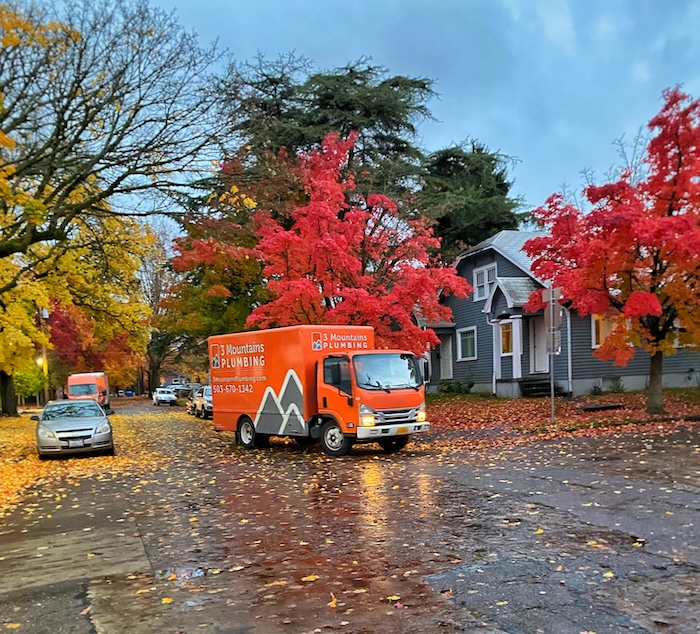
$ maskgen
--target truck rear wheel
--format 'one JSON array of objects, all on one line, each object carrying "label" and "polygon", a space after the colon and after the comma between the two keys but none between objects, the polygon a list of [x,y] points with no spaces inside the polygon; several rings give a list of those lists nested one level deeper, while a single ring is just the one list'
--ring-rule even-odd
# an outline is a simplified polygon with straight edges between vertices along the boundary
[{"label": "truck rear wheel", "polygon": [[409,441],[409,435],[402,435],[383,439],[379,440],[378,443],[386,453],[393,453],[399,451],[407,445]]},{"label": "truck rear wheel", "polygon": [[343,456],[348,454],[351,448],[353,443],[352,439],[343,433],[338,423],[334,421],[328,421],[322,427],[320,440],[323,452],[332,456]]},{"label": "truck rear wheel", "polygon": [[264,442],[260,442],[261,438],[256,433],[253,421],[248,417],[244,417],[239,423],[237,431],[237,435],[238,443],[246,449],[252,449],[257,446],[264,445]]}]

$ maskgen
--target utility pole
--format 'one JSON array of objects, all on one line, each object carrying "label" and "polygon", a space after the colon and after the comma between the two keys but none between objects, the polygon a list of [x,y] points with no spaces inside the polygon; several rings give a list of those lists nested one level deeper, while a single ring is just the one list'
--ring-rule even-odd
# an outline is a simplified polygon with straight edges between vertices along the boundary
[{"label": "utility pole", "polygon": [[554,357],[559,354],[561,346],[561,333],[560,328],[562,321],[562,309],[558,301],[562,297],[561,288],[547,288],[543,290],[543,300],[548,303],[545,312],[545,323],[547,330],[547,345],[549,356],[550,386],[551,410],[551,423],[554,424],[555,420],[555,391],[554,368]]},{"label": "utility pole", "polygon": [[[41,343],[41,356],[39,363],[42,367],[44,378],[44,405],[50,400],[49,377],[47,351],[45,343]],[[41,332],[45,333],[44,321],[48,316],[48,312],[45,308],[38,310],[39,323]]]}]

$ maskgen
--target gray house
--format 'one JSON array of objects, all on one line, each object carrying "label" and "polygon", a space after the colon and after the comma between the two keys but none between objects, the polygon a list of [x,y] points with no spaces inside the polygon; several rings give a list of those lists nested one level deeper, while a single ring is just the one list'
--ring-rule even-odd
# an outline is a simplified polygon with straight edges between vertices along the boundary
[{"label": "gray house", "polygon": [[[644,389],[648,384],[649,354],[639,350],[625,368],[592,356],[609,331],[609,322],[597,315],[581,316],[563,306],[554,313],[554,323],[560,323],[558,339],[552,346],[556,353],[550,355],[547,325],[543,310],[533,315],[522,310],[532,292],[545,286],[531,273],[531,261],[521,249],[526,241],[540,234],[534,232],[502,231],[464,252],[456,261],[457,272],[473,286],[473,292],[466,300],[448,296],[443,302],[452,309],[453,322],[432,326],[441,342],[432,350],[428,364],[429,387],[435,390],[442,381],[474,381],[473,391],[515,397],[549,393],[552,371],[557,392],[573,395],[623,388],[627,390]],[[677,354],[664,357],[664,385],[671,387],[697,386],[700,375],[700,353],[680,348]]]}]

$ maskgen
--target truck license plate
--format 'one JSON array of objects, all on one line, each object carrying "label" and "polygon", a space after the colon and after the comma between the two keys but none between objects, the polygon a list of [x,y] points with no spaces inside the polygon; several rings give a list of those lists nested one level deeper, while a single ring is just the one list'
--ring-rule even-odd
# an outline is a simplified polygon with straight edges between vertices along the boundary
[{"label": "truck license plate", "polygon": [[397,435],[409,434],[409,431],[407,426],[397,427]]}]

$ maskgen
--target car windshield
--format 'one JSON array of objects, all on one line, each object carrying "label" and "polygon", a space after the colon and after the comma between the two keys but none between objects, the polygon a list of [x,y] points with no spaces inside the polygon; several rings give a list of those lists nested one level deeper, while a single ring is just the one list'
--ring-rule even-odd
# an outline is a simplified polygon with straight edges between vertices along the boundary
[{"label": "car windshield", "polygon": [[95,403],[85,402],[87,403],[75,403],[67,402],[54,405],[48,405],[44,410],[42,416],[42,420],[57,420],[71,418],[80,418],[99,417],[104,415],[103,410]]},{"label": "car windshield", "polygon": [[74,384],[69,386],[69,395],[74,396],[81,396],[92,395],[97,393],[97,385],[94,383],[86,383],[82,384]]},{"label": "car windshield", "polygon": [[353,357],[356,381],[359,387],[366,389],[372,389],[381,390],[405,388],[418,389],[422,383],[422,375],[415,356],[407,353],[381,353],[377,354],[359,355]]},{"label": "car windshield", "polygon": [[203,395],[206,396],[211,396],[212,393],[211,388],[212,387],[208,386],[204,388]]},{"label": "car windshield", "polygon": [[159,394],[173,394],[173,390],[165,388],[160,388],[156,390]]}]

